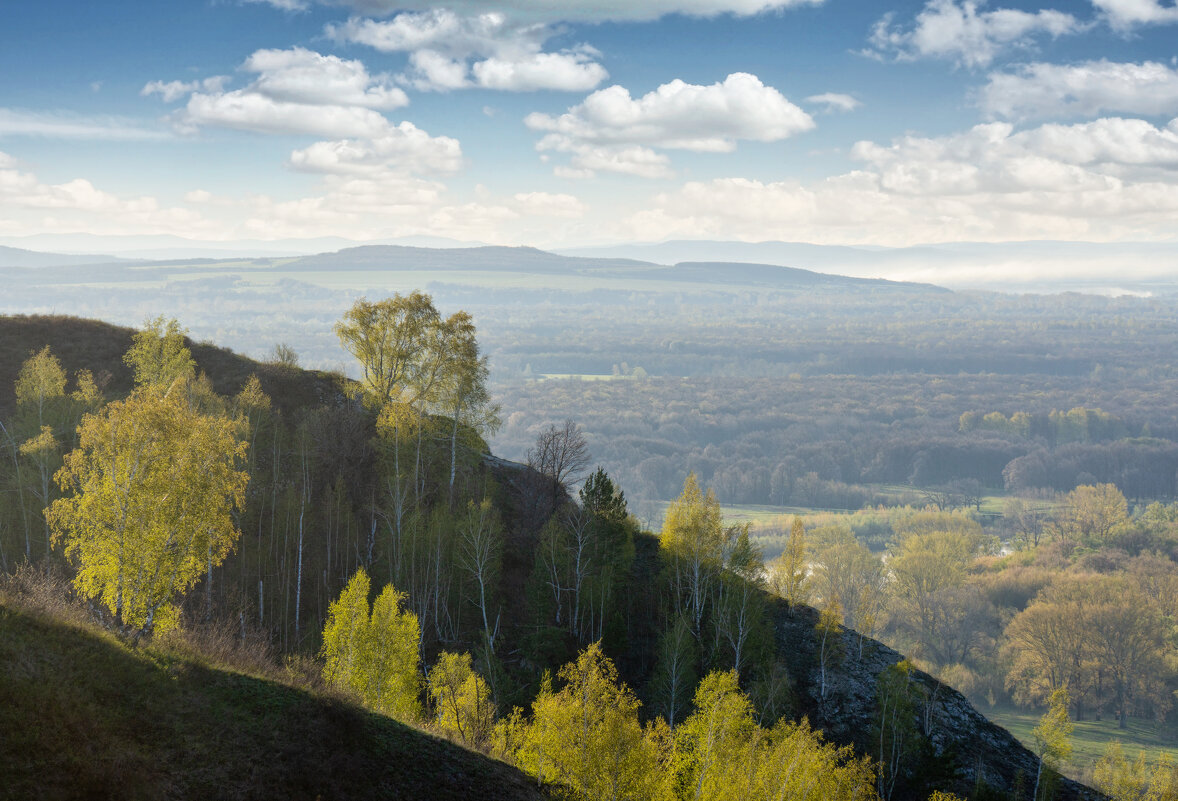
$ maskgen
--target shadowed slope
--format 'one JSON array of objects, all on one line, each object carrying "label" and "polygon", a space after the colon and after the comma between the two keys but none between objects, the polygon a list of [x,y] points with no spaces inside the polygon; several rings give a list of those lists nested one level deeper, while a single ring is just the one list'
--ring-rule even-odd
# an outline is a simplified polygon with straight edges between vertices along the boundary
[{"label": "shadowed slope", "polygon": [[210,667],[157,648],[131,651],[107,635],[48,620],[0,604],[0,799],[134,798],[365,799],[539,799],[544,797],[522,773],[508,766],[337,699],[323,698],[277,683]]}]

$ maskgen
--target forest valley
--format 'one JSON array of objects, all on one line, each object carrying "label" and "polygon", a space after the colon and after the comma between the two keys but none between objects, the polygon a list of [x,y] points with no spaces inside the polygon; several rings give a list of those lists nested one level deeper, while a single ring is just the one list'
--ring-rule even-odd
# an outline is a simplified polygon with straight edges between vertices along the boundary
[{"label": "forest valley", "polygon": [[[362,379],[302,371],[282,347],[264,364],[189,341],[177,321],[158,318],[137,332],[72,319],[2,319],[6,345],[21,360],[12,405],[0,405],[0,605],[36,595],[35,586],[63,573],[90,619],[137,647],[211,631],[259,647],[376,712],[422,727],[515,765],[554,796],[591,799],[901,799],[1098,797],[1060,774],[1068,758],[1071,721],[1097,716],[1170,720],[1178,679],[1178,504],[1130,505],[1114,484],[1094,482],[1054,498],[1011,498],[1000,525],[931,495],[915,505],[790,520],[780,555],[767,560],[756,527],[725,525],[715,493],[687,473],[657,535],[642,530],[617,482],[593,463],[583,431],[571,420],[542,429],[522,465],[492,457],[484,439],[499,427],[500,411],[487,390],[488,367],[469,314],[441,315],[428,295],[417,292],[354,304],[334,327],[341,344],[361,365]],[[1148,770],[1112,747],[1087,779],[1116,799],[1178,798],[1178,767],[1161,758]],[[951,687],[982,705],[1010,702],[1045,712],[1034,732],[1034,754],[983,721]],[[962,430],[1039,426],[1029,417],[978,414],[961,420]],[[1117,422],[1079,412],[1043,422],[1066,437],[1081,415],[1086,433]]]}]

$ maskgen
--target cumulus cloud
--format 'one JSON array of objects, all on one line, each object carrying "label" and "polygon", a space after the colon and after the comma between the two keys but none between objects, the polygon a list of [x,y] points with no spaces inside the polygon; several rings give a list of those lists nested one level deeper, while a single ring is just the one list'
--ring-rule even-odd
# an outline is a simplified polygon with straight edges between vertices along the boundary
[{"label": "cumulus cloud", "polygon": [[670,159],[665,155],[639,145],[616,145],[598,146],[559,137],[547,137],[539,143],[538,149],[571,154],[569,165],[558,165],[553,169],[557,177],[578,179],[594,177],[598,171],[653,179],[673,177],[674,173],[670,166]]},{"label": "cumulus cloud", "polygon": [[342,24],[326,26],[328,35],[337,40],[363,44],[385,52],[409,52],[410,70],[403,80],[418,89],[442,91],[475,87],[511,91],[555,90],[586,91],[595,87],[608,77],[606,70],[595,60],[600,54],[590,46],[582,44],[555,52],[544,52],[544,46],[557,32],[545,24],[522,24],[509,21],[503,13],[493,12],[464,16],[447,9],[433,9],[419,13],[402,13],[387,21],[353,18]]},{"label": "cumulus cloud", "polygon": [[408,103],[407,95],[386,75],[371,75],[360,61],[343,59],[298,47],[287,50],[257,50],[242,64],[241,71],[257,76],[243,89],[224,91],[224,77],[189,83],[152,81],[143,88],[142,94],[160,94],[165,101],[175,101],[187,94],[188,100],[184,108],[172,115],[173,123],[183,131],[192,132],[202,127],[213,126],[276,134],[306,134],[336,138],[377,136],[388,129],[388,122],[380,112],[402,107]]},{"label": "cumulus cloud", "polygon": [[389,169],[400,172],[455,172],[462,167],[462,154],[459,141],[449,137],[433,137],[407,121],[391,127],[379,135],[367,140],[350,139],[318,142],[304,149],[293,151],[289,161],[291,167],[299,171],[332,174],[365,174],[374,169]]},{"label": "cumulus cloud", "polygon": [[191,96],[185,108],[173,118],[180,130],[191,131],[208,126],[221,127],[267,134],[303,134],[332,137],[376,137],[388,130],[390,124],[384,116],[372,109],[338,106],[318,106],[280,101],[257,93],[239,90],[214,95],[196,94]]},{"label": "cumulus cloud", "polygon": [[84,116],[66,112],[47,112],[5,108],[0,108],[0,136],[26,136],[61,139],[79,139],[129,141],[162,139],[168,136],[167,132],[144,127],[140,122],[112,116]]},{"label": "cumulus cloud", "polygon": [[1137,26],[1152,24],[1168,24],[1178,22],[1178,5],[1171,0],[1092,0],[1093,5],[1100,10],[1114,29],[1125,31]]},{"label": "cumulus cloud", "polygon": [[813,119],[773,88],[764,85],[755,75],[734,72],[723,81],[706,87],[674,80],[635,100],[625,88],[617,85],[595,92],[560,116],[532,113],[525,118],[525,124],[533,130],[547,132],[537,146],[539,150],[575,153],[574,166],[586,170],[603,170],[658,177],[667,175],[665,157],[653,151],[652,147],[721,153],[734,151],[739,140],[777,141],[814,127]]},{"label": "cumulus cloud", "polygon": [[[181,131],[193,132],[206,127],[219,127],[267,134],[315,136],[323,139],[291,153],[286,165],[296,171],[321,174],[338,186],[361,186],[356,181],[406,181],[411,174],[452,173],[462,168],[461,143],[450,137],[434,137],[409,122],[392,123],[382,112],[398,108],[409,102],[403,90],[387,74],[371,75],[362,63],[295,47],[287,50],[256,50],[242,65],[241,70],[256,76],[246,87],[229,91],[208,82],[172,83],[153,82],[144,87],[143,94],[160,94],[166,100],[189,95],[186,105],[170,117]],[[413,183],[414,191],[420,194],[422,184]]]},{"label": "cumulus cloud", "polygon": [[1046,36],[1054,38],[1083,31],[1088,27],[1070,14],[1053,10],[1043,10],[1033,13],[1012,9],[984,10],[985,0],[929,0],[910,26],[895,24],[894,14],[887,14],[876,23],[869,38],[870,46],[864,53],[873,57],[909,61],[927,57],[948,59],[968,68],[987,67],[1001,51],[1012,48],[1025,48],[1032,45],[1037,37]]},{"label": "cumulus cloud", "polygon": [[904,137],[886,145],[860,141],[851,152],[860,168],[816,182],[766,182],[737,178],[687,183],[677,191],[658,195],[649,208],[630,218],[628,235],[648,239],[684,236],[831,242],[858,242],[893,245],[956,240],[1158,238],[1172,235],[1172,221],[1178,210],[1178,119],[1161,128],[1140,120],[1114,118],[1074,125],[1052,124],[1018,132],[1008,123],[984,124],[948,137]]},{"label": "cumulus cloud", "polygon": [[1022,66],[1011,72],[994,72],[978,94],[979,105],[989,116],[1016,119],[1064,117],[1088,117],[1110,113],[1135,114],[1150,116],[1178,114],[1178,70],[1157,62],[1119,63],[1102,60],[1073,65],[1034,63]]},{"label": "cumulus cloud", "polygon": [[347,60],[331,55],[325,55],[299,47],[286,50],[258,50],[243,63],[242,70],[258,75],[249,90],[278,100],[315,105],[339,105],[391,110],[408,105],[408,99],[403,90],[391,85],[388,75],[371,75],[359,60]]},{"label": "cumulus cloud", "polygon": [[[669,14],[681,14],[700,17],[710,17],[722,14],[744,16],[808,5],[821,5],[825,0],[645,0],[638,2],[623,0],[588,0],[571,4],[565,0],[501,0],[495,7],[518,19],[532,21],[573,21],[584,22],[653,20]],[[358,13],[381,16],[404,10],[427,11],[436,7],[432,0],[317,0],[323,4],[349,7]],[[487,9],[485,0],[450,0],[445,6],[461,13],[478,13]],[[307,9],[316,0],[249,0],[253,2],[265,2],[281,10],[296,11]]]},{"label": "cumulus cloud", "polygon": [[118,228],[137,232],[188,233],[201,228],[204,222],[199,215],[186,209],[161,206],[155,198],[148,196],[122,197],[98,188],[89,180],[78,178],[56,184],[44,183],[33,173],[19,170],[16,160],[0,152],[0,206],[13,215],[21,212],[52,213],[65,230],[78,230],[78,225],[100,225],[107,230]]},{"label": "cumulus cloud", "polygon": [[845,112],[852,111],[861,106],[861,102],[852,96],[846,94],[832,93],[825,93],[805,98],[805,102],[823,107],[824,113]]}]

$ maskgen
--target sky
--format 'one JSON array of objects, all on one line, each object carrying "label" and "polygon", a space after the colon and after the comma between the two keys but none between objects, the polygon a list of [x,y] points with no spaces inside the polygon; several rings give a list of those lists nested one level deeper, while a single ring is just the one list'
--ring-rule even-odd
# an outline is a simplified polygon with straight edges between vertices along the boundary
[{"label": "sky", "polygon": [[335,236],[364,241],[423,236],[549,248],[698,239],[890,246],[951,242],[1068,241],[1178,241],[1178,7],[1173,0],[646,0],[491,0],[168,0],[46,0],[6,3],[0,16],[0,238],[37,234],[172,235],[211,242]]}]

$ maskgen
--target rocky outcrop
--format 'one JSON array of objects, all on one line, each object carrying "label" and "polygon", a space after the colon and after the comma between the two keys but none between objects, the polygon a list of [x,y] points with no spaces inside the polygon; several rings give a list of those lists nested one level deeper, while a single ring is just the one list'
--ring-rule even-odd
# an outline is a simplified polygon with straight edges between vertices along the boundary
[{"label": "rocky outcrop", "polygon": [[[1038,766],[1037,757],[1006,730],[986,719],[961,693],[916,669],[911,672],[917,713],[914,723],[922,738],[927,760],[913,769],[934,772],[937,776],[911,776],[904,784],[908,794],[924,799],[924,793],[914,793],[922,784],[949,790],[963,796],[976,794],[980,787],[1007,798],[1029,798]],[[839,629],[842,656],[827,667],[824,683],[819,669],[818,612],[808,607],[789,608],[782,602],[773,608],[778,652],[793,676],[798,709],[833,742],[853,745],[859,754],[875,755],[879,741],[874,735],[878,676],[887,668],[905,659],[903,655],[879,642],[848,629]],[[1085,785],[1062,778],[1055,797],[1064,801],[1096,801],[1104,796]],[[903,797],[898,789],[895,798]]]}]

